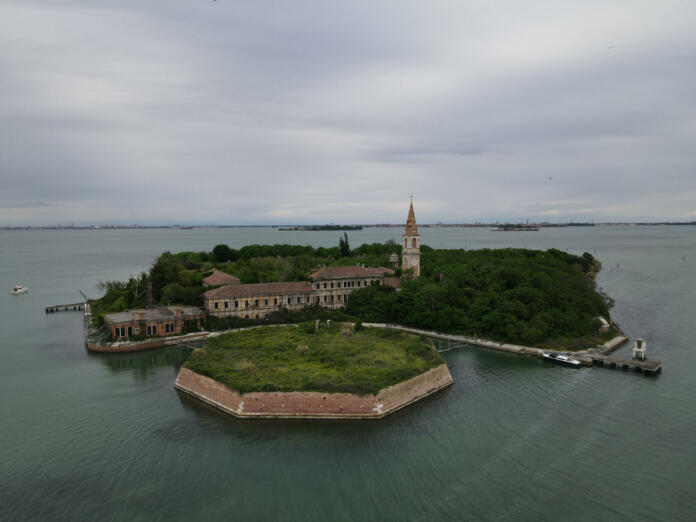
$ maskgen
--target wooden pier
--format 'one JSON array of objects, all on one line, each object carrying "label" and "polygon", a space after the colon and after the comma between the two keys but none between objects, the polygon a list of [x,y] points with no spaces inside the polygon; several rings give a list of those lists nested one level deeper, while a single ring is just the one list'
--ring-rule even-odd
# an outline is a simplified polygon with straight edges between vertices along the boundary
[{"label": "wooden pier", "polygon": [[62,305],[46,306],[45,309],[45,313],[49,313],[65,311],[83,311],[85,305],[84,301],[79,303],[63,304]]},{"label": "wooden pier", "polygon": [[593,360],[593,364],[601,366],[608,366],[614,368],[620,368],[626,370],[631,370],[640,371],[651,376],[657,373],[661,370],[661,362],[652,360],[642,360],[630,358],[614,357],[608,356],[606,355],[592,354],[586,356]]}]

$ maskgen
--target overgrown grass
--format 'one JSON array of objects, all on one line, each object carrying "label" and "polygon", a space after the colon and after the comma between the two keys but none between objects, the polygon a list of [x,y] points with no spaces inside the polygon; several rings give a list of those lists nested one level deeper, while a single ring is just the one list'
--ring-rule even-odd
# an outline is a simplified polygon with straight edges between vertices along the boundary
[{"label": "overgrown grass", "polygon": [[296,327],[270,327],[223,335],[208,340],[204,347],[193,352],[184,367],[243,393],[255,391],[304,391],[353,393],[362,395],[375,394],[381,389],[413,377],[442,364],[443,360],[429,339],[386,329],[362,328],[356,331],[348,325],[334,323],[329,327],[321,325],[316,333],[314,323],[303,323]]}]

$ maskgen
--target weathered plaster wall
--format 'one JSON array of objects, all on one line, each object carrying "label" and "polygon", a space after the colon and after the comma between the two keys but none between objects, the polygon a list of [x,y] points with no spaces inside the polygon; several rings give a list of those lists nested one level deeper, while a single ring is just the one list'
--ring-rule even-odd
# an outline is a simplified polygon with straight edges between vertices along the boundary
[{"label": "weathered plaster wall", "polygon": [[212,379],[198,374],[185,368],[181,368],[174,387],[226,412],[241,417],[316,418],[377,418],[382,417],[453,383],[448,367],[444,364],[409,380],[385,389],[375,396],[371,395],[362,396],[344,393],[296,392],[257,392],[242,394],[232,390]]}]

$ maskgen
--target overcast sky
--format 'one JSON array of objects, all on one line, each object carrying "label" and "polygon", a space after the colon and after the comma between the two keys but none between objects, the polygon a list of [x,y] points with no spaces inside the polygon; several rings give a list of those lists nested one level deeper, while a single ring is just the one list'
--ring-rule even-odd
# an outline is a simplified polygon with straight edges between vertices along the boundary
[{"label": "overcast sky", "polygon": [[73,0],[0,0],[0,225],[138,223],[243,224],[404,222],[411,193],[419,222],[470,222],[476,220],[696,220],[696,1],[411,1]]}]

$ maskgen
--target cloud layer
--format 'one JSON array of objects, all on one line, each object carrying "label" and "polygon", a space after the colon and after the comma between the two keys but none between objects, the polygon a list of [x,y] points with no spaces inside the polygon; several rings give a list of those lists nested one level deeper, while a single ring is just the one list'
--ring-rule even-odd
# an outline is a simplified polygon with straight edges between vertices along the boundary
[{"label": "cloud layer", "polygon": [[0,1],[0,225],[75,223],[212,223],[229,224],[402,222],[410,193],[415,193],[419,222],[468,222],[476,220],[602,220],[693,219],[696,215],[696,42],[692,34],[696,3],[683,1],[585,2],[317,2],[169,0],[53,0],[49,2]]}]

